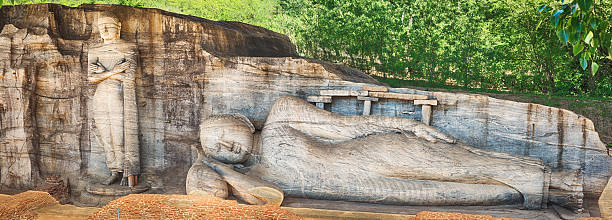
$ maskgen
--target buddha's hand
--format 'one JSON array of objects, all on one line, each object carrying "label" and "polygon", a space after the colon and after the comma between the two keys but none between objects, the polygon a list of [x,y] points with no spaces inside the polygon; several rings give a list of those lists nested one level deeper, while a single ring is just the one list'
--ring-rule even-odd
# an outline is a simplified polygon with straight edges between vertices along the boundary
[{"label": "buddha's hand", "polygon": [[89,71],[90,73],[94,73],[98,74],[103,72],[107,70],[99,63],[97,62],[95,63],[90,63],[89,66]]},{"label": "buddha's hand", "polygon": [[125,73],[124,72],[118,73],[111,76],[108,78],[120,81],[123,81],[127,79],[125,78],[127,78]]},{"label": "buddha's hand", "polygon": [[412,127],[412,132],[417,136],[423,138],[432,143],[436,143],[439,139],[447,143],[452,144],[456,143],[456,140],[448,135],[447,135],[432,127],[424,124],[419,124]]},{"label": "buddha's hand", "polygon": [[226,164],[222,163],[214,159],[208,157],[204,157],[202,160],[202,164],[203,163],[214,170],[217,170],[223,167],[231,168],[233,166]]},{"label": "buddha's hand", "polygon": [[117,74],[118,73],[124,72],[129,69],[130,65],[129,62],[125,61],[117,64],[113,67],[112,71]]}]

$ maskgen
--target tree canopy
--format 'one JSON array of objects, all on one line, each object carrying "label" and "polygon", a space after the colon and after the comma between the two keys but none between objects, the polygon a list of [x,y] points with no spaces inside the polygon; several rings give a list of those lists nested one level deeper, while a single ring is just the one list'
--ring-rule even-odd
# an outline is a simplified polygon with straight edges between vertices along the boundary
[{"label": "tree canopy", "polygon": [[155,8],[217,20],[239,21],[264,27],[288,35],[297,46],[300,55],[335,62],[341,62],[383,79],[399,79],[425,82],[432,85],[560,95],[612,97],[612,33],[612,0],[510,0],[506,1],[488,0],[253,0],[165,0],[157,1],[135,0],[4,0],[4,4],[15,4],[53,2],[74,6],[84,3],[115,4]]},{"label": "tree canopy", "polygon": [[581,67],[584,70],[590,69],[589,74],[587,71],[591,90],[600,76],[599,67],[602,62],[609,63],[612,59],[612,33],[609,28],[612,21],[612,5],[607,1],[581,0],[576,0],[569,2],[561,1],[561,5],[554,5],[558,9],[545,5],[540,6],[538,12],[551,12],[550,20],[556,31],[560,41],[571,46],[573,55],[577,57]]},{"label": "tree canopy", "polygon": [[[302,5],[302,7],[283,7],[284,11],[299,17],[302,23],[291,28],[301,53],[307,56],[338,62],[342,62],[375,75],[415,80],[421,80],[440,85],[450,85],[473,88],[566,95],[579,95],[610,96],[612,92],[611,61],[598,59],[599,70],[596,75],[582,68],[583,57],[572,57],[573,46],[557,39],[558,27],[566,23],[555,25],[549,21],[551,16],[541,12],[540,4],[559,5],[555,0],[549,2],[526,0],[498,1],[492,0],[448,0],[436,1],[418,0],[406,1],[372,0],[317,1],[313,0],[287,0],[287,6]],[[610,15],[612,8],[609,0],[597,1],[597,7],[592,7],[593,14]],[[603,48],[611,42],[607,35],[598,40],[589,41]],[[594,34],[609,33],[611,28],[598,19],[600,25]]]}]

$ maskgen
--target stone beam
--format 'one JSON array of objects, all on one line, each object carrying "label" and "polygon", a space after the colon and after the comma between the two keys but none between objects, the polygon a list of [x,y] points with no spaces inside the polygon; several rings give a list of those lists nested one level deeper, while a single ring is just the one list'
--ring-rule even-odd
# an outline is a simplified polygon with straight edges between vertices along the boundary
[{"label": "stone beam", "polygon": [[363,90],[373,92],[388,92],[388,88],[386,87],[375,86],[371,86],[365,85],[364,87],[363,85]]},{"label": "stone beam", "polygon": [[437,100],[414,100],[414,105],[427,105],[436,106],[437,104]]},{"label": "stone beam", "polygon": [[324,109],[325,103],[331,103],[332,101],[332,97],[330,96],[307,96],[306,100],[309,102],[314,103],[316,103],[316,106],[322,109]]},{"label": "stone beam", "polygon": [[411,94],[393,93],[383,92],[369,92],[369,96],[373,97],[382,98],[392,99],[407,100],[417,100],[428,99],[428,96],[425,95]]},{"label": "stone beam", "polygon": [[368,91],[352,90],[320,90],[320,95],[323,96],[368,96]]},{"label": "stone beam", "polygon": [[378,101],[378,98],[363,96],[358,96],[357,99],[363,101]]},{"label": "stone beam", "polygon": [[332,97],[330,96],[307,96],[306,100],[309,102],[314,103],[331,103],[332,101]]}]

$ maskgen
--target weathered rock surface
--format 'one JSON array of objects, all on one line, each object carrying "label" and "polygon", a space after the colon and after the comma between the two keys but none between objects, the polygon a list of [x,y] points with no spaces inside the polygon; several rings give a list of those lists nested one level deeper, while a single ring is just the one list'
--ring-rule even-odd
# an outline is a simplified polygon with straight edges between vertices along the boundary
[{"label": "weathered rock surface", "polygon": [[[89,46],[101,42],[94,20],[95,12],[112,11],[122,22],[121,39],[137,44],[138,58],[136,72],[136,96],[139,113],[140,162],[143,179],[154,189],[177,188],[184,190],[186,175],[197,155],[191,146],[199,145],[199,126],[202,119],[214,114],[239,113],[249,118],[259,130],[273,103],[281,96],[290,95],[305,98],[310,95],[319,95],[319,90],[346,89],[361,90],[363,86],[379,84],[373,79],[357,71],[337,65],[297,57],[294,46],[287,37],[261,28],[235,22],[217,22],[157,10],[105,5],[89,5],[73,8],[51,4],[17,6],[3,6],[0,12],[0,187],[19,188],[32,188],[44,182],[41,177],[50,174],[61,174],[67,178],[73,192],[83,192],[83,181],[78,181],[81,176],[109,176],[103,149],[94,144],[90,101],[96,86],[87,82],[87,55]],[[612,159],[599,139],[591,121],[570,111],[538,105],[501,100],[479,95],[420,91],[409,89],[389,89],[390,92],[425,95],[439,103],[432,108],[431,125],[470,145],[484,149],[538,158],[555,169],[583,170],[584,189],[588,196],[598,197],[612,174]],[[409,101],[382,98],[371,104],[371,114],[395,116],[420,120],[421,107]],[[363,102],[354,97],[334,97],[331,104],[326,105],[327,110],[348,115],[362,115]]]},{"label": "weathered rock surface", "polygon": [[190,169],[187,174],[186,181],[186,194],[191,195],[211,196],[218,197],[224,199],[228,197],[229,193],[229,189],[226,183],[220,175],[210,168],[201,163],[196,162]]},{"label": "weathered rock surface", "polygon": [[[73,179],[82,173],[101,176],[107,175],[102,148],[95,147],[94,135],[91,131],[92,116],[88,103],[96,87],[86,82],[88,47],[101,42],[96,25],[92,25],[95,12],[111,11],[123,21],[122,35],[124,40],[137,43],[139,52],[138,69],[138,104],[142,110],[141,129],[143,157],[151,159],[142,161],[143,167],[150,167],[144,173],[157,173],[169,169],[181,176],[185,175],[191,163],[191,148],[187,145],[197,141],[201,101],[201,86],[207,59],[215,54],[219,56],[277,56],[288,57],[296,55],[295,48],[285,36],[261,28],[234,22],[216,22],[150,9],[141,9],[118,6],[91,5],[75,8],[49,4],[2,7],[0,14],[0,118],[1,187],[30,188],[43,182],[39,174],[62,173]],[[184,178],[169,177],[169,180],[181,182]],[[79,181],[69,181],[74,184]]]},{"label": "weathered rock surface", "polygon": [[49,193],[49,194],[61,204],[66,204],[70,202],[69,189],[62,179],[61,175],[55,174],[51,175],[50,175],[45,178],[45,184],[36,188],[35,191],[40,191]]}]

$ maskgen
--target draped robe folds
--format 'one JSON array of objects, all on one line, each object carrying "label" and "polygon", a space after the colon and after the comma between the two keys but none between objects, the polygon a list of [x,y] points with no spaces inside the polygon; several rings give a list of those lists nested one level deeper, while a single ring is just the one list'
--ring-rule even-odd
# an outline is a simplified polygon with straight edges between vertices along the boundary
[{"label": "draped robe folds", "polygon": [[[135,91],[136,57],[136,45],[118,39],[116,43],[110,44],[104,44],[90,49],[88,57],[88,64],[99,63],[107,70],[112,70],[118,63],[126,62],[130,65],[124,72],[117,74],[123,76],[123,81],[108,78],[98,83],[92,100],[90,108],[93,108],[93,117],[96,128],[94,132],[99,145],[103,148],[106,154],[107,167],[114,172],[123,172],[123,177],[138,175],[140,172],[139,149],[138,130],[138,116]],[[96,74],[104,74],[89,71],[89,76],[96,76]]]},{"label": "draped robe folds", "polygon": [[524,208],[538,209],[547,201],[545,197],[551,173],[536,159],[478,149],[461,143],[449,144],[441,140],[436,143],[432,143],[414,135],[411,131],[414,126],[423,127],[422,123],[403,118],[383,116],[341,116],[315,107],[296,97],[282,97],[272,107],[261,134],[262,141],[261,148],[255,154],[259,161],[248,173],[278,186],[289,196],[329,200],[343,200],[405,205],[494,205],[523,203]]}]

